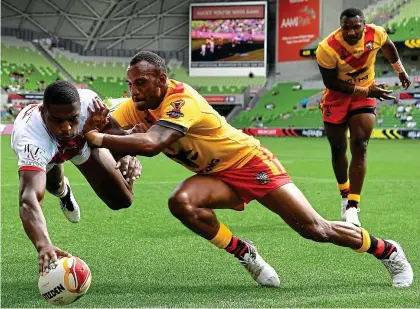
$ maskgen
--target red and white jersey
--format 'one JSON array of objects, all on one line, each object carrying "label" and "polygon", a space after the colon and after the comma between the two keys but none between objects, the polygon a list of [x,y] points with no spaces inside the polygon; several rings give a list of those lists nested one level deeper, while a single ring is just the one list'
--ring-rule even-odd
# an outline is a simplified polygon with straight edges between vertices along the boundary
[{"label": "red and white jersey", "polygon": [[82,130],[85,122],[89,114],[88,106],[93,107],[93,99],[99,95],[88,89],[78,89],[81,104],[81,108],[79,124],[77,131],[78,135],[68,142],[64,143],[55,139],[48,130],[44,121],[41,115],[40,106],[43,104],[35,104],[29,105],[23,109],[15,120],[11,140],[11,145],[18,158],[18,164],[19,170],[49,171],[54,165],[62,163],[69,160],[76,165],[80,165],[87,161],[90,155],[90,148],[87,143],[82,134]]}]

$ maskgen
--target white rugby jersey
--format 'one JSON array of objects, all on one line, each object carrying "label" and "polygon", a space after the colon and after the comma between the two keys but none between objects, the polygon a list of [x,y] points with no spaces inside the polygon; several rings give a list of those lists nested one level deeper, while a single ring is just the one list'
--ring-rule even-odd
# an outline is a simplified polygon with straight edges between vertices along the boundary
[{"label": "white rugby jersey", "polygon": [[87,161],[90,155],[90,148],[83,136],[82,129],[89,114],[88,105],[93,109],[93,98],[98,97],[96,93],[88,89],[78,89],[81,104],[81,108],[79,124],[77,131],[78,135],[68,142],[64,143],[57,140],[50,134],[41,116],[40,107],[43,104],[31,104],[24,108],[18,115],[15,121],[11,138],[11,145],[18,158],[18,164],[19,170],[49,171],[54,165],[62,163],[69,160],[76,165],[80,165]]}]

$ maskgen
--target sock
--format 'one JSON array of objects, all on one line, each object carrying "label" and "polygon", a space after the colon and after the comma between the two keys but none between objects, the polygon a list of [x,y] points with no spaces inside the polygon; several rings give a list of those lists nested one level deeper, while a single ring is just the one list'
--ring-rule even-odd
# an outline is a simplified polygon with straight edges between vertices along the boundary
[{"label": "sock", "polygon": [[363,228],[361,228],[362,234],[362,245],[360,249],[354,250],[357,252],[366,252],[373,255],[379,259],[387,259],[392,253],[396,251],[396,246],[391,243],[385,240],[375,237],[371,235]]},{"label": "sock", "polygon": [[239,259],[243,257],[246,252],[248,252],[248,244],[235,236],[233,236],[229,244],[225,249],[225,250],[233,255],[237,258]]},{"label": "sock", "polygon": [[349,194],[350,186],[349,180],[348,180],[343,184],[338,183],[338,188],[340,191],[342,198],[347,198]]},{"label": "sock", "polygon": [[348,202],[347,209],[351,208],[349,207],[353,207],[357,208],[360,201],[360,194],[349,194],[348,197]]},{"label": "sock", "polygon": [[68,186],[65,182],[63,190],[61,193],[52,194],[55,196],[59,198],[64,198],[67,194],[69,190]]},{"label": "sock", "polygon": [[220,223],[220,226],[218,231],[216,235],[213,239],[210,240],[210,242],[219,248],[224,249],[229,245],[233,235],[232,234],[232,233],[224,224]]},{"label": "sock", "polygon": [[367,252],[374,255],[376,258],[381,259],[387,259],[392,253],[396,251],[396,249],[395,245],[382,239],[374,237],[370,234],[371,245]]}]

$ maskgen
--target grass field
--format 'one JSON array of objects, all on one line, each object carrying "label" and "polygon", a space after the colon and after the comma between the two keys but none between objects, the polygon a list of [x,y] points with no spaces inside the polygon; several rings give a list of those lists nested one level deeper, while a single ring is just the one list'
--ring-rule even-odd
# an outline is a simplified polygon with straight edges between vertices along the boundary
[{"label": "grass field", "polygon": [[[315,243],[301,238],[278,217],[256,203],[251,203],[243,213],[226,210],[217,211],[218,216],[236,235],[253,239],[262,255],[278,272],[282,281],[280,289],[260,289],[235,259],[192,233],[171,216],[167,208],[167,199],[177,183],[190,175],[188,171],[163,156],[142,159],[144,176],[135,186],[135,203],[130,209],[113,212],[103,205],[82,177],[71,164],[66,164],[66,172],[82,210],[82,218],[79,224],[70,224],[61,213],[56,198],[46,194],[44,210],[52,240],[58,246],[84,259],[93,271],[92,283],[87,295],[70,307],[125,307],[253,307],[356,307],[361,308],[384,307],[420,307],[420,285],[417,275],[420,268],[420,207],[418,195],[420,184],[420,143],[415,141],[390,141],[372,140],[369,146],[368,172],[363,194],[360,217],[363,224],[374,235],[394,239],[402,243],[416,272],[414,285],[410,289],[399,290],[392,288],[388,274],[381,263],[367,254],[358,254],[349,249]],[[25,308],[32,307],[50,307],[38,293],[37,255],[21,226],[18,210],[18,182],[15,157],[9,147],[9,136],[2,136],[1,165],[1,241],[1,307]],[[262,138],[263,143],[279,157],[296,183],[320,213],[328,219],[339,220],[340,201],[333,176],[326,139],[282,138]]]}]

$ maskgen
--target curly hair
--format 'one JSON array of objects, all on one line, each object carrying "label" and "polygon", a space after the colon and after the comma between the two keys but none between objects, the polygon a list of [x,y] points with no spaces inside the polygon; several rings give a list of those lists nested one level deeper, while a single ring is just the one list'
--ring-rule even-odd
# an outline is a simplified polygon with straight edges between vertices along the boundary
[{"label": "curly hair", "polygon": [[60,80],[52,83],[46,87],[44,94],[43,101],[43,105],[47,107],[52,104],[57,105],[71,104],[75,102],[80,102],[80,97],[78,92],[75,86],[66,81]]},{"label": "curly hair", "polygon": [[167,74],[167,70],[165,62],[163,58],[162,58],[158,55],[152,52],[148,51],[141,51],[135,55],[131,60],[130,62],[130,66],[134,65],[142,61],[143,61],[147,62],[155,67],[159,72],[159,73],[163,73]]}]

